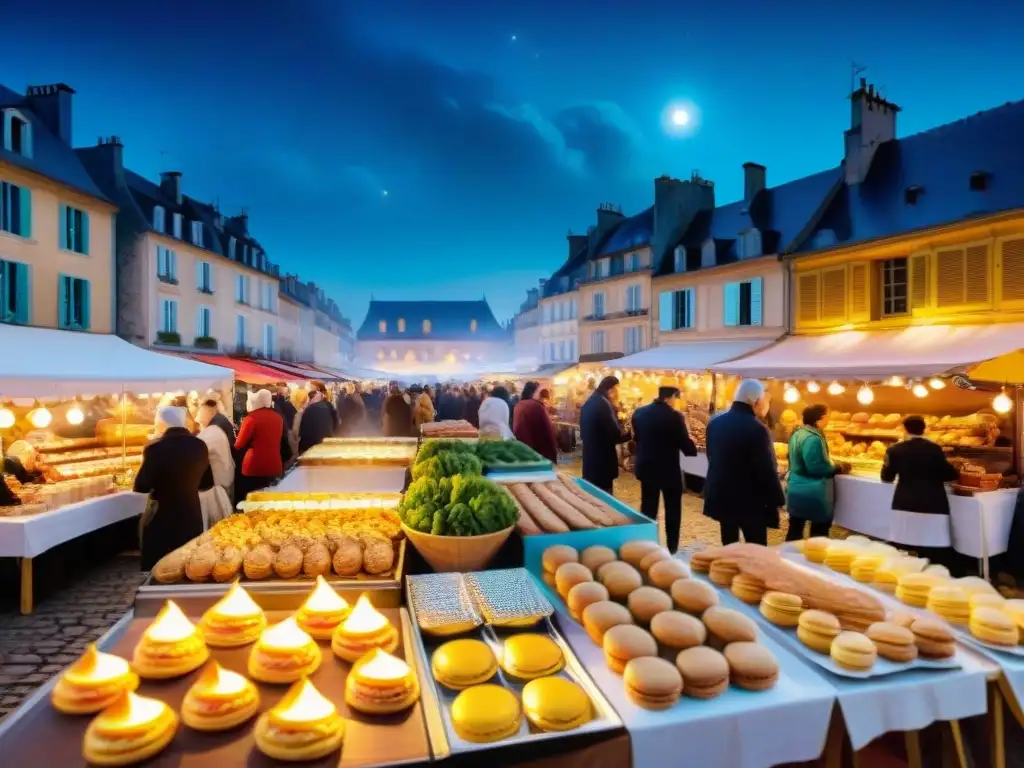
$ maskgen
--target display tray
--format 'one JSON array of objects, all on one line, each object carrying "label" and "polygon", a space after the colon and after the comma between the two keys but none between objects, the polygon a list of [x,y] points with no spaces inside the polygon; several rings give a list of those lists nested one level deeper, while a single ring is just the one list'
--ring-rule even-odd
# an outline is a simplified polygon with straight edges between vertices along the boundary
[{"label": "display tray", "polygon": [[322,443],[336,445],[369,444],[370,445],[418,445],[420,437],[406,437],[396,436],[394,437],[329,437],[324,439]]},{"label": "display tray", "polygon": [[[313,768],[360,768],[372,766],[397,766],[429,762],[431,753],[424,717],[424,705],[421,701],[402,714],[387,716],[367,716],[351,711],[344,702],[344,688],[350,665],[334,657],[329,642],[320,642],[324,662],[310,678],[319,691],[333,702],[347,722],[343,748],[321,759],[302,763]],[[58,766],[73,768],[87,765],[81,754],[83,737],[91,718],[62,715],[52,708],[48,699],[42,698],[20,716],[16,727],[0,734],[0,748],[5,766]],[[209,768],[217,765],[262,768],[287,765],[263,755],[256,747],[252,734],[255,718],[237,728],[221,733],[199,733],[182,724],[170,746],[145,765],[167,768]],[[182,699],[201,672],[197,671],[172,681],[142,681],[138,693],[163,700],[179,713]],[[149,623],[148,619],[134,619],[106,651],[131,659],[133,648]],[[211,649],[211,654],[222,666],[247,676],[246,668],[251,646],[238,649]],[[386,609],[382,612],[401,630],[401,643],[395,654],[405,658],[412,631],[408,616],[402,609]],[[284,696],[289,686],[256,683],[261,695],[260,713],[266,711]],[[272,623],[287,618],[288,611],[267,613]],[[195,622],[200,616],[189,614]]]},{"label": "display tray", "polygon": [[551,461],[545,459],[536,461],[511,463],[484,462],[484,474],[494,474],[499,475],[505,473],[524,473],[550,471],[553,465]]},{"label": "display tray", "polygon": [[[576,729],[560,732],[543,732],[530,725],[524,714],[518,733],[513,737],[490,743],[475,743],[464,740],[455,733],[451,720],[451,707],[459,692],[448,688],[435,681],[430,671],[433,652],[453,637],[433,637],[420,632],[411,593],[407,595],[407,604],[411,619],[412,642],[420,659],[419,668],[424,670],[421,680],[422,696],[430,701],[425,705],[428,712],[427,721],[435,759],[440,759],[514,745],[540,745],[547,741],[588,734],[595,734],[622,728],[621,720],[588,675],[568,644],[549,619],[545,618],[535,627],[522,630],[500,629],[485,625],[458,636],[475,638],[486,642],[500,660],[503,639],[517,633],[547,633],[560,647],[565,659],[565,667],[556,675],[573,681],[580,685],[591,700],[593,719]],[[525,682],[509,676],[500,667],[489,683],[500,685],[512,691],[521,702]]]}]

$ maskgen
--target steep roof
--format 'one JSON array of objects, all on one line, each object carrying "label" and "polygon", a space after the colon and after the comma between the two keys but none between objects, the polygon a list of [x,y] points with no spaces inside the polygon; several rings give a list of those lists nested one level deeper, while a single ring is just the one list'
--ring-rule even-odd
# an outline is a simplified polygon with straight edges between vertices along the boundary
[{"label": "steep roof", "polygon": [[645,247],[649,245],[653,236],[654,220],[654,207],[652,206],[637,214],[624,219],[614,227],[603,243],[598,249],[593,258],[609,255],[623,251]]},{"label": "steep roof", "polygon": [[[504,339],[508,334],[498,323],[486,300],[458,301],[383,301],[371,299],[366,317],[357,333],[357,340],[397,339],[408,340],[441,339],[448,340],[483,340]],[[424,333],[424,321],[429,321],[429,331]],[[399,330],[399,320],[404,321],[404,331]],[[381,332],[380,323],[385,322],[385,330]],[[470,330],[476,320],[476,331]]]}]

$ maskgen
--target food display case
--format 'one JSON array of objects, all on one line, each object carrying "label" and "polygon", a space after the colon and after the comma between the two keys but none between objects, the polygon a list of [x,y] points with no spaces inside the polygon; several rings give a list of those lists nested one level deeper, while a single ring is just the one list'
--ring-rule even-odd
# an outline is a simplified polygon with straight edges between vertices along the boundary
[{"label": "food display case", "polygon": [[337,438],[322,443],[309,449],[298,458],[298,464],[302,467],[381,467],[396,466],[403,467],[411,464],[417,452],[417,438],[411,438],[398,442],[360,438]]}]

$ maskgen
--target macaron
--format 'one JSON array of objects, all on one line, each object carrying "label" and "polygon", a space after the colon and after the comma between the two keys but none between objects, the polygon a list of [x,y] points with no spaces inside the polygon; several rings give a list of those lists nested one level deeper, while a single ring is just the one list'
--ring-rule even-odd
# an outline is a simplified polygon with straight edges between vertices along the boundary
[{"label": "macaron", "polygon": [[841,667],[854,671],[866,671],[871,669],[877,658],[877,651],[874,643],[865,635],[858,632],[843,631],[832,640],[830,654],[833,660]]},{"label": "macaron", "polygon": [[688,614],[672,610],[667,610],[655,615],[650,622],[650,631],[656,640],[662,648],[673,653],[692,647],[703,645],[707,637],[707,630],[702,621]]},{"label": "macaron", "polygon": [[648,574],[651,567],[657,562],[668,561],[672,559],[672,555],[667,548],[660,547],[649,552],[643,557],[638,566],[639,570],[644,574]]},{"label": "macaron", "polygon": [[733,579],[739,572],[739,566],[734,562],[719,558],[711,564],[709,572],[709,577],[712,582],[720,586],[729,587]]},{"label": "macaron", "polygon": [[945,579],[951,579],[951,574],[947,567],[939,564],[933,564],[925,567],[923,572],[935,575]]},{"label": "macaron", "polygon": [[511,676],[524,680],[529,680],[554,674],[563,668],[565,661],[563,651],[559,645],[546,634],[530,633],[510,635],[504,642],[500,662],[501,668]]},{"label": "macaron", "polygon": [[833,640],[841,631],[840,622],[834,615],[820,610],[807,610],[802,613],[798,621],[797,634],[798,639],[806,646],[820,653],[829,654]]},{"label": "macaron", "polygon": [[497,661],[489,646],[481,640],[466,638],[446,642],[435,651],[431,659],[431,669],[436,680],[443,685],[454,690],[461,690],[484,683],[491,679],[497,671]]},{"label": "macaron", "polygon": [[579,561],[595,574],[600,567],[605,564],[617,560],[617,556],[614,550],[606,546],[600,545],[595,545],[586,548],[581,552]]},{"label": "macaron", "polygon": [[451,711],[452,726],[458,736],[466,741],[474,743],[491,743],[508,738],[518,733],[521,724],[522,714],[519,700],[514,693],[500,685],[487,684],[470,687],[458,694],[452,704]]},{"label": "macaron", "polygon": [[670,662],[656,657],[641,657],[632,659],[627,663],[623,673],[625,689],[628,698],[642,708],[649,710],[662,710],[671,708],[679,699],[684,686],[682,675],[676,666]]},{"label": "macaron", "polygon": [[604,635],[603,648],[608,666],[614,672],[622,674],[627,663],[632,659],[649,656],[657,656],[658,650],[657,644],[653,636],[643,628],[633,625],[618,625],[608,630]]},{"label": "macaron", "polygon": [[564,598],[572,587],[584,582],[589,582],[593,580],[593,576],[590,570],[580,563],[572,562],[568,562],[559,566],[555,573],[556,588],[559,594]]},{"label": "macaron", "polygon": [[711,586],[704,582],[690,579],[681,579],[673,583],[670,589],[671,596],[676,607],[685,612],[699,617],[709,608],[719,604],[719,597],[716,591]]},{"label": "macaron", "polygon": [[804,542],[803,551],[804,556],[811,562],[820,564],[824,562],[827,553],[832,543],[831,539],[824,537],[813,537],[808,539]]},{"label": "macaron", "polygon": [[803,605],[801,596],[780,592],[766,592],[761,600],[759,611],[769,622],[782,627],[796,627],[803,610]]},{"label": "macaron", "polygon": [[1005,606],[1006,600],[1001,595],[981,592],[977,592],[969,596],[969,606],[972,614],[975,609],[983,607],[1001,609]]},{"label": "macaron", "polygon": [[742,601],[748,604],[754,605],[758,605],[765,592],[765,582],[758,577],[742,573],[738,573],[733,577],[730,589],[733,594]]},{"label": "macaron", "polygon": [[905,604],[924,609],[927,605],[928,597],[932,588],[943,580],[931,574],[923,573],[908,573],[900,576],[895,593],[895,597]]},{"label": "macaron", "polygon": [[632,540],[621,545],[618,552],[619,558],[623,561],[635,567],[639,567],[645,556],[654,551],[661,548],[656,541],[648,540]]},{"label": "macaron", "polygon": [[724,656],[719,652],[706,646],[698,646],[680,652],[676,659],[676,666],[683,679],[683,692],[685,696],[697,699],[712,699],[725,692],[729,684],[730,667]]},{"label": "macaron", "polygon": [[862,583],[871,583],[874,579],[876,571],[886,557],[881,554],[867,553],[869,554],[860,554],[855,557],[851,563],[849,572],[851,577],[856,581]]},{"label": "macaron", "polygon": [[584,609],[581,615],[583,625],[588,635],[595,644],[601,646],[603,642],[604,634],[610,629],[615,626],[634,623],[632,615],[626,607],[612,601],[600,601],[589,605]]},{"label": "macaron", "polygon": [[913,634],[909,629],[887,622],[877,622],[868,628],[866,635],[874,644],[880,657],[894,662],[905,663],[916,660],[918,653]]},{"label": "macaron", "polygon": [[542,554],[542,567],[544,572],[554,575],[557,570],[562,564],[572,562],[579,562],[579,552],[574,548],[567,545],[556,545],[546,548]]},{"label": "macaron", "polygon": [[934,586],[929,593],[926,606],[928,610],[955,624],[965,625],[969,623],[970,617],[970,606],[969,597],[966,591],[959,587],[953,586]]},{"label": "macaron", "polygon": [[910,629],[914,622],[918,620],[918,615],[907,611],[898,610],[894,610],[887,613],[886,622],[908,629]]},{"label": "macaron", "polygon": [[719,606],[712,606],[706,610],[702,616],[702,620],[708,631],[708,644],[714,648],[721,648],[733,642],[755,642],[757,638],[757,629],[753,621],[737,611]]},{"label": "macaron", "polygon": [[642,577],[635,567],[625,562],[614,562],[607,564],[601,568],[598,577],[601,583],[608,589],[610,596],[613,600],[625,600],[631,592],[643,585]]},{"label": "macaron", "polygon": [[594,603],[608,600],[609,594],[605,586],[593,581],[588,581],[577,584],[570,589],[566,597],[566,602],[572,617],[578,621],[580,620],[583,612],[588,606]]},{"label": "macaron", "polygon": [[711,565],[716,558],[715,550],[707,550],[693,553],[690,559],[690,566],[693,571],[699,573],[708,573]]},{"label": "macaron", "polygon": [[954,638],[947,626],[936,620],[920,618],[911,623],[910,630],[914,636],[915,643],[921,656],[934,659],[944,659],[953,657],[956,651]]},{"label": "macaron", "polygon": [[839,543],[835,543],[827,549],[823,563],[828,569],[838,572],[848,574],[853,560],[858,553],[856,549],[845,544]]},{"label": "macaron", "polygon": [[539,730],[547,732],[561,732],[575,729],[592,719],[592,705],[589,697],[576,682],[557,676],[551,676],[530,681],[524,687],[522,693],[522,706],[528,721]]},{"label": "macaron", "polygon": [[690,577],[690,571],[680,559],[672,558],[653,563],[647,572],[648,581],[653,586],[663,590],[669,590],[674,582],[680,579],[686,579]]},{"label": "macaron", "polygon": [[763,691],[774,687],[778,680],[779,672],[779,665],[773,654],[764,646],[750,642],[734,642],[725,647],[723,654],[729,666],[731,683],[740,688],[752,691]]},{"label": "macaron", "polygon": [[1016,623],[1009,615],[996,608],[983,606],[975,608],[972,612],[969,625],[970,632],[975,638],[994,645],[1007,646],[1016,646],[1019,641],[1019,635]]},{"label": "macaron", "polygon": [[646,626],[656,614],[666,611],[671,610],[673,604],[670,596],[665,592],[654,587],[642,586],[632,591],[627,598],[627,606],[637,623]]}]

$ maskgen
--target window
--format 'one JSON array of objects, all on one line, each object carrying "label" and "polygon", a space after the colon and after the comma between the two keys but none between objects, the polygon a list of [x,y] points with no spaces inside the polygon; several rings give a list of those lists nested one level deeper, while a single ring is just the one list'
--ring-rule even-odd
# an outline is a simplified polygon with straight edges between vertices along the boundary
[{"label": "window", "polygon": [[406,324],[404,318],[399,318],[397,321],[397,329],[399,333],[404,333],[406,329]]},{"label": "window", "polygon": [[422,333],[425,335],[430,333],[432,328],[431,322],[428,318],[422,321]]},{"label": "window", "polygon": [[383,334],[387,333],[387,320],[379,320],[378,327],[379,333]]},{"label": "window", "polygon": [[552,304],[547,304],[543,306],[542,312],[543,318],[543,322],[548,323],[552,322]]},{"label": "window", "polygon": [[569,355],[568,359],[571,361],[575,361],[577,356],[576,351],[576,339],[569,339]]},{"label": "window", "polygon": [[33,155],[32,147],[33,143],[31,125],[17,110],[9,109],[3,112],[3,124],[0,130],[0,137],[3,149],[30,159]]},{"label": "window", "polygon": [[561,302],[557,302],[554,307],[554,319],[556,322],[563,320],[563,306]]},{"label": "window", "polygon": [[633,326],[625,329],[625,353],[629,354],[641,351],[643,348],[643,326]]},{"label": "window", "polygon": [[578,306],[577,299],[573,298],[570,302],[570,319],[576,319],[577,317]]},{"label": "window", "polygon": [[739,258],[743,259],[752,258],[762,255],[761,250],[761,232],[756,229],[750,229],[741,235],[738,245],[739,247]]},{"label": "window", "polygon": [[266,311],[272,311],[273,307],[273,286],[271,283],[264,281],[259,281],[260,296],[259,303],[260,308]]},{"label": "window", "polygon": [[562,361],[566,360],[566,343],[564,340],[559,342],[558,356],[558,360]]},{"label": "window", "polygon": [[275,351],[275,327],[270,324],[265,324],[263,330],[263,348],[264,356],[268,358],[273,358]]},{"label": "window", "polygon": [[236,247],[237,243],[234,237],[230,237],[228,245],[228,257],[232,260],[237,260],[236,251]]},{"label": "window", "polygon": [[478,328],[478,323],[476,319],[471,319],[469,328],[471,333],[475,333]]},{"label": "window", "polygon": [[880,265],[882,292],[882,315],[888,316],[905,314],[908,310],[908,263],[907,258],[896,258],[882,261]]},{"label": "window", "polygon": [[0,182],[0,230],[27,238],[31,236],[31,191],[26,187],[22,187],[6,182]]},{"label": "window", "polygon": [[178,329],[177,322],[178,308],[177,301],[168,299],[164,299],[161,303],[161,318],[160,331],[163,333],[177,333]]},{"label": "window", "polygon": [[165,209],[161,206],[155,206],[153,212],[153,227],[156,232],[165,233],[166,229],[165,215],[166,215]]},{"label": "window", "polygon": [[90,326],[90,283],[86,280],[70,276],[60,275],[58,287],[58,325],[61,329],[86,331]]},{"label": "window", "polygon": [[197,311],[196,334],[196,338],[209,338],[213,336],[212,329],[212,310],[208,307],[199,307]]},{"label": "window", "polygon": [[556,347],[554,342],[549,342],[547,352],[547,362],[552,362],[556,359],[555,357],[556,353],[555,351]]},{"label": "window", "polygon": [[605,307],[605,303],[604,301],[605,297],[603,292],[598,292],[593,295],[592,304],[592,314],[594,318],[599,319],[604,317]]},{"label": "window", "polygon": [[182,214],[178,213],[173,213],[173,236],[178,239],[182,239],[182,227],[183,221]]},{"label": "window", "polygon": [[701,268],[707,268],[714,267],[717,263],[717,248],[714,239],[709,239],[704,242],[701,251]]},{"label": "window", "polygon": [[594,331],[591,335],[591,353],[605,353],[605,331]]},{"label": "window", "polygon": [[198,261],[196,265],[197,273],[197,290],[203,293],[213,294],[213,267],[209,262],[203,261]]},{"label": "window", "polygon": [[19,262],[0,260],[0,322],[12,324],[28,324],[30,320],[30,296],[29,269],[27,265]]},{"label": "window", "polygon": [[669,331],[694,328],[694,318],[695,290],[691,288],[672,292],[662,292],[659,297],[659,327],[661,331]]},{"label": "window", "polygon": [[171,284],[177,284],[176,269],[176,255],[175,251],[161,246],[157,246],[157,276],[159,281]]},{"label": "window", "polygon": [[729,326],[759,326],[762,322],[762,278],[757,278],[749,281],[728,283],[724,286],[724,325]]},{"label": "window", "polygon": [[683,273],[686,269],[686,260],[685,262],[686,253],[685,248],[681,245],[677,245],[674,250],[673,257],[673,272],[678,273]]},{"label": "window", "polygon": [[642,286],[638,284],[627,286],[626,295],[626,308],[627,312],[636,312],[642,310]]},{"label": "window", "polygon": [[640,270],[640,255],[635,252],[629,255],[627,266],[627,271],[631,271],[634,272]]},{"label": "window", "polygon": [[246,345],[246,318],[242,315],[238,315],[236,319],[236,341],[238,349],[243,349]]},{"label": "window", "polygon": [[203,224],[199,221],[193,221],[191,224],[191,243],[200,247],[204,247]]},{"label": "window", "polygon": [[70,206],[60,205],[60,248],[88,256],[89,250],[89,217],[87,213]]}]

